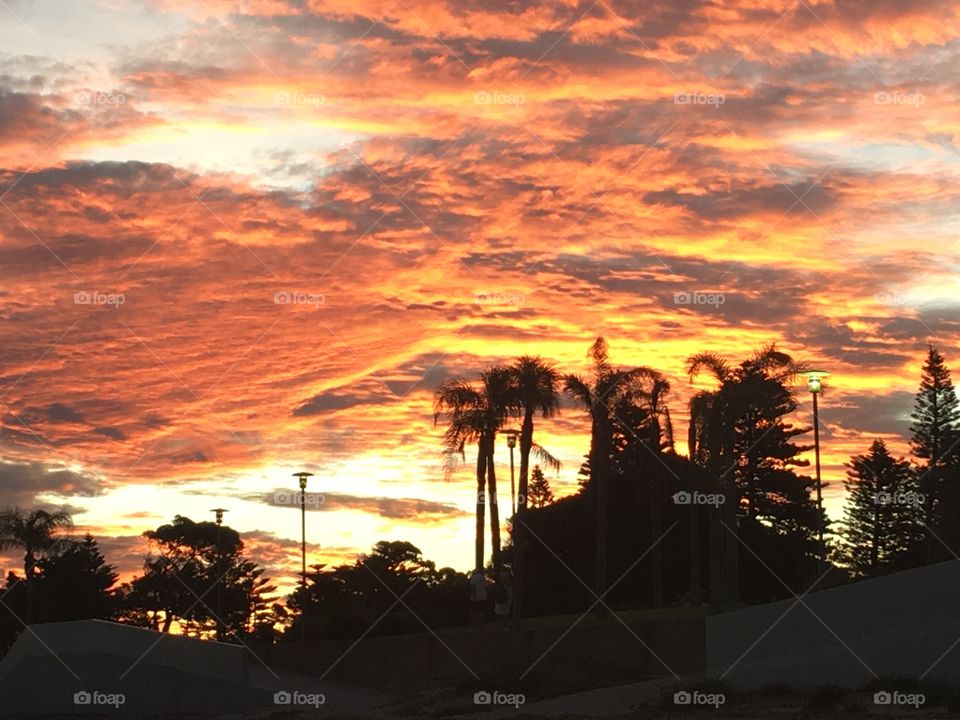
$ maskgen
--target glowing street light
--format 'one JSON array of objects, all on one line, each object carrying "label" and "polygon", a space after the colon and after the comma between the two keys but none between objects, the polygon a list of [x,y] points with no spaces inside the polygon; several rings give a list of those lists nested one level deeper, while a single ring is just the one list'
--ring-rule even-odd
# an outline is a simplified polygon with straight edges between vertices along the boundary
[{"label": "glowing street light", "polygon": [[807,380],[808,389],[812,396],[813,410],[814,440],[816,481],[816,491],[818,514],[818,555],[821,562],[825,561],[824,532],[822,500],[822,488],[820,454],[819,425],[818,396],[821,392],[823,379],[829,376],[829,372],[823,370],[811,369],[800,374]]}]

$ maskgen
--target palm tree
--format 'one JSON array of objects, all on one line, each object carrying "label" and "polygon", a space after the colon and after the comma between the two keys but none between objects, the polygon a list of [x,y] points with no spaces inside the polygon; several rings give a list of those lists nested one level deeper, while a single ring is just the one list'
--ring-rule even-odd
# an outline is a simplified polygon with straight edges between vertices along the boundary
[{"label": "palm tree", "polygon": [[567,375],[564,379],[564,386],[567,392],[586,409],[591,418],[591,439],[589,459],[590,476],[596,512],[595,531],[595,572],[594,591],[599,598],[606,592],[607,568],[608,483],[612,473],[613,427],[614,408],[621,402],[637,394],[637,382],[644,379],[655,380],[660,377],[656,371],[643,367],[626,370],[616,368],[609,363],[608,346],[604,338],[599,337],[592,345],[588,354],[593,363],[592,376],[589,380],[575,374]]},{"label": "palm tree", "polygon": [[[648,436],[645,440],[650,449],[658,457],[665,451],[674,452],[673,428],[666,397],[670,390],[669,382],[664,377],[656,376],[653,380],[649,391],[641,396],[642,403],[648,417]],[[663,498],[662,467],[655,467],[649,472],[650,484],[650,496],[649,509],[653,602],[655,608],[663,605],[662,558],[662,549],[659,540],[662,530],[663,519],[662,506]]]},{"label": "palm tree", "polygon": [[477,484],[476,493],[475,569],[482,569],[484,564],[484,536],[486,473],[487,454],[483,413],[478,409],[482,402],[482,395],[464,378],[455,378],[444,381],[435,393],[434,402],[434,422],[437,423],[442,414],[448,416],[449,424],[444,434],[444,445],[448,453],[457,453],[465,458],[465,445],[477,443],[476,478]]},{"label": "palm tree", "polygon": [[484,524],[487,501],[489,497],[493,565],[496,570],[500,570],[502,563],[501,554],[500,525],[494,456],[497,433],[515,407],[511,393],[511,374],[506,367],[496,366],[482,372],[479,386],[460,377],[445,381],[435,393],[434,403],[435,423],[445,414],[450,422],[444,435],[445,449],[464,455],[466,444],[477,443],[477,483],[475,557],[475,567],[480,570],[484,564]]},{"label": "palm tree", "polygon": [[516,400],[513,390],[513,380],[511,370],[504,366],[496,366],[486,370],[481,374],[483,426],[485,430],[487,457],[486,467],[487,473],[487,487],[490,499],[490,516],[492,555],[493,566],[498,577],[502,567],[501,546],[501,535],[497,483],[494,458],[497,434],[503,427],[508,415],[515,413],[517,409]]},{"label": "palm tree", "polygon": [[534,442],[534,418],[538,413],[545,419],[559,414],[560,404],[560,374],[552,364],[538,357],[524,355],[517,359],[510,368],[514,404],[522,418],[519,436],[520,462],[519,496],[514,526],[514,577],[512,604],[514,622],[518,622],[521,616],[526,552],[525,527],[529,481],[529,464],[531,452],[535,452],[544,464],[556,470],[560,467],[560,462]]},{"label": "palm tree", "polygon": [[[522,416],[519,443],[520,452],[518,513],[525,509],[528,487],[530,454],[533,449],[534,417],[539,413],[544,419],[559,415],[560,405],[560,392],[559,388],[561,377],[555,366],[539,357],[523,356],[516,360],[510,369],[516,403]],[[546,457],[546,465],[557,469],[559,463]]]},{"label": "palm tree", "polygon": [[29,624],[33,622],[34,602],[34,581],[35,569],[40,555],[50,550],[58,541],[53,535],[58,529],[72,527],[72,520],[69,513],[63,510],[50,512],[40,509],[34,509],[25,514],[18,508],[12,508],[0,514],[0,551],[18,548],[24,551],[23,567],[27,592],[27,598],[25,623]]},{"label": "palm tree", "polygon": [[[788,382],[805,368],[771,344],[760,348],[751,358],[734,367],[719,354],[711,352],[698,353],[688,358],[686,370],[691,380],[706,371],[719,383],[717,389],[699,391],[690,400],[690,422],[688,441],[691,460],[705,466],[716,482],[718,491],[726,498],[721,510],[709,512],[710,554],[710,601],[717,608],[734,608],[739,602],[739,550],[737,538],[737,516],[743,496],[737,482],[738,468],[746,463],[740,474],[750,477],[755,475],[753,449],[756,444],[757,423],[750,418],[757,388],[752,381],[759,379],[781,383]],[[746,454],[739,458],[735,451],[738,429],[745,430]]]}]

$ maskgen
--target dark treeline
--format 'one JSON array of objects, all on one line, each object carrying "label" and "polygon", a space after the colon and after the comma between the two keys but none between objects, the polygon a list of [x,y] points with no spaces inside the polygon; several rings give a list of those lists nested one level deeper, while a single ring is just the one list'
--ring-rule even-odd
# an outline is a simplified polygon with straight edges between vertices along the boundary
[{"label": "dark treeline", "polygon": [[[442,423],[445,452],[476,460],[475,566],[495,577],[512,570],[514,617],[583,611],[601,598],[613,608],[707,605],[720,609],[790,597],[790,593],[880,575],[952,558],[960,537],[960,408],[943,355],[929,346],[910,424],[912,459],[895,458],[880,437],[847,464],[845,516],[834,531],[817,507],[801,440],[811,428],[793,426],[804,366],[770,345],[738,363],[708,352],[690,357],[686,369],[690,378],[709,377],[712,386],[695,394],[688,404],[688,456],[675,452],[670,406],[671,388],[664,375],[652,368],[616,366],[602,337],[590,347],[591,370],[584,376],[563,373],[545,359],[528,356],[484,371],[477,382],[462,378],[445,381],[435,394],[436,423]],[[101,618],[232,642],[259,643],[409,633],[470,622],[468,573],[437,567],[409,542],[383,540],[353,562],[333,567],[313,566],[306,585],[282,600],[232,527],[181,517],[143,534],[150,544],[141,575],[122,585],[94,538],[70,539],[71,518],[65,511],[12,509],[0,514],[0,549],[22,555],[22,572],[9,571],[1,600],[0,646],[8,648],[26,623]],[[536,441],[535,428],[559,414],[565,396],[590,426],[590,445],[579,471],[579,492],[555,501],[547,475],[559,469],[556,459]],[[507,479],[497,477],[496,440],[507,433],[515,435],[520,456],[516,497],[505,503]],[[821,521],[828,535],[823,549],[817,541]],[[509,522],[509,536],[500,538],[501,517]]]}]

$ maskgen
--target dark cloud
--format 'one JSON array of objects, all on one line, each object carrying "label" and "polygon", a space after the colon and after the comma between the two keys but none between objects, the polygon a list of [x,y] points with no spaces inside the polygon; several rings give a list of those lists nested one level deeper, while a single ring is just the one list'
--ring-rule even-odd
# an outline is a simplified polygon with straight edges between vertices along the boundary
[{"label": "dark cloud", "polygon": [[458,374],[444,361],[447,356],[441,353],[428,353],[414,358],[392,369],[375,372],[368,378],[348,386],[339,387],[320,393],[293,410],[293,416],[308,416],[342,410],[363,405],[377,405],[400,400],[416,390],[425,388],[431,391],[445,380]]},{"label": "dark cloud", "polygon": [[[394,520],[435,522],[439,520],[466,516],[470,514],[453,505],[423,499],[359,496],[334,492],[308,493],[307,511],[327,511],[350,510],[363,512]],[[278,489],[273,492],[261,495],[247,495],[243,499],[260,501],[273,505],[300,507],[296,503],[296,490],[286,489]]]},{"label": "dark cloud", "polygon": [[94,431],[109,438],[120,441],[127,439],[127,435],[119,428],[113,427],[96,427]]},{"label": "dark cloud", "polygon": [[26,407],[19,415],[27,424],[32,425],[45,421],[53,423],[81,423],[85,420],[76,410],[61,403],[54,403],[43,408]]},{"label": "dark cloud", "polygon": [[823,184],[798,184],[789,185],[765,185],[735,188],[727,191],[697,194],[685,193],[669,190],[648,193],[643,197],[646,203],[658,205],[673,205],[683,207],[702,218],[710,220],[723,220],[770,213],[783,214],[792,210],[803,212],[807,209],[819,215],[827,211],[838,202],[835,193]]},{"label": "dark cloud", "polygon": [[42,494],[52,494],[68,497],[74,496],[89,497],[101,494],[105,489],[105,482],[94,474],[71,470],[60,466],[41,462],[27,462],[5,461],[0,463],[0,486],[3,490],[4,501],[8,506],[29,507],[34,505],[36,496]]},{"label": "dark cloud", "polygon": [[914,402],[914,393],[907,391],[897,391],[881,394],[858,394],[844,393],[841,400],[830,398],[829,391],[821,406],[821,415],[823,422],[829,425],[836,425],[869,435],[887,436],[891,435],[904,436],[909,433],[910,417]]}]

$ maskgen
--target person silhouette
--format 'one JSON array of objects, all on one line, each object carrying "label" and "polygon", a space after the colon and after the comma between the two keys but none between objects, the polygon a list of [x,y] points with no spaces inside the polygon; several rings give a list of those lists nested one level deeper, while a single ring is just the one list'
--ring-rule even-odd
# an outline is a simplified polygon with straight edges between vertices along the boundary
[{"label": "person silhouette", "polygon": [[487,581],[482,569],[477,568],[469,578],[470,596],[470,610],[471,622],[475,627],[483,624],[486,618],[487,588]]}]

